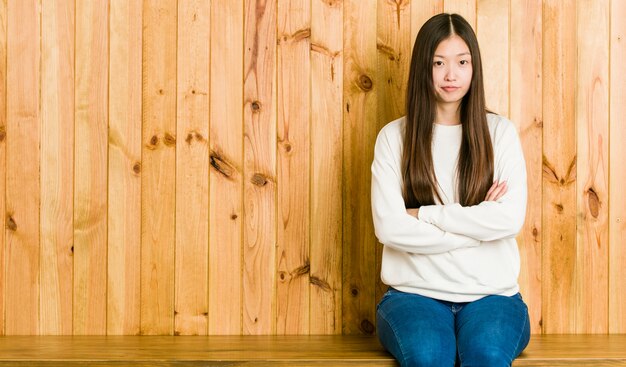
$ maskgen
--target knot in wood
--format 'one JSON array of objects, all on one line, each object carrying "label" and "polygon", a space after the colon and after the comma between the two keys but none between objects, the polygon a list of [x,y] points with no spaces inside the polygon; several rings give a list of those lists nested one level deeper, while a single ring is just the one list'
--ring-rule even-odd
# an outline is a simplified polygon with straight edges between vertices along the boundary
[{"label": "knot in wood", "polygon": [[175,146],[176,140],[176,138],[172,135],[169,133],[165,133],[164,138],[164,144],[169,147]]},{"label": "knot in wood", "polygon": [[332,288],[328,282],[314,275],[310,275],[309,280],[310,284],[316,286],[323,291],[328,292],[332,292]]},{"label": "knot in wood", "polygon": [[360,328],[363,333],[369,335],[373,335],[375,330],[375,328],[373,324],[368,320],[367,319],[363,319],[360,325]]},{"label": "knot in wood", "polygon": [[268,181],[266,176],[262,174],[258,173],[256,173],[252,176],[251,181],[251,183],[257,186],[261,187],[266,185]]},{"label": "knot in wood", "polygon": [[16,231],[17,229],[17,225],[13,217],[9,215],[7,218],[6,225],[8,229],[12,231]]},{"label": "knot in wood", "polygon": [[231,179],[236,169],[231,165],[215,151],[212,151],[210,155],[210,165],[218,172],[226,178]]},{"label": "knot in wood", "polygon": [[358,84],[360,88],[364,91],[369,91],[373,88],[373,83],[370,77],[364,74],[358,77]]},{"label": "knot in wood", "polygon": [[159,142],[159,139],[157,135],[153,135],[151,138],[147,147],[152,150],[156,149]]},{"label": "knot in wood", "polygon": [[259,101],[253,101],[251,105],[252,111],[255,112],[259,112],[261,105]]},{"label": "knot in wood", "polygon": [[558,203],[556,204],[555,205],[555,206],[558,212],[561,213],[563,212],[564,208],[562,204]]},{"label": "knot in wood", "polygon": [[591,214],[594,218],[598,218],[599,213],[600,201],[598,195],[592,187],[587,190],[589,210]]},{"label": "knot in wood", "polygon": [[139,174],[141,171],[141,164],[140,162],[136,162],[133,166],[132,169],[134,173]]}]

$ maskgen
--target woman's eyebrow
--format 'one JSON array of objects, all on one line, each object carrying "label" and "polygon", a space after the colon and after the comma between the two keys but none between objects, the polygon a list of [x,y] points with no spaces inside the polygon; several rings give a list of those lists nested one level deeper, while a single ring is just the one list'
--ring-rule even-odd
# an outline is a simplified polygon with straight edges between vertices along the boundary
[{"label": "woman's eyebrow", "polygon": [[[466,56],[470,56],[472,55],[468,52],[463,52],[465,53],[460,53],[455,56],[459,57],[457,56],[463,56],[468,55]],[[434,57],[446,58],[444,57],[446,56],[440,55],[439,55],[435,54]]]}]

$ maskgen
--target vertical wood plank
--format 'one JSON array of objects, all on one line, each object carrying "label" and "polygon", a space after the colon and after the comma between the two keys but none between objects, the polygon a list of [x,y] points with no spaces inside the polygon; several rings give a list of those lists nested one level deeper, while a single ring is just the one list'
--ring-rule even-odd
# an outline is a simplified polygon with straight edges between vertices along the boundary
[{"label": "vertical wood plank", "polygon": [[541,0],[511,0],[510,53],[510,118],[518,127],[527,167],[528,187],[528,196],[526,220],[517,240],[520,248],[521,268],[519,280],[521,291],[529,309],[532,333],[541,333],[542,290],[541,273],[542,255],[541,251],[542,247],[542,128],[543,124],[542,105],[542,14]]},{"label": "vertical wood plank", "polygon": [[[0,213],[6,213],[6,157],[7,159],[6,150],[7,112],[7,9],[7,0],[0,0]],[[6,251],[5,234],[4,230],[0,236],[0,271],[3,275],[0,281],[0,316],[0,335],[5,335],[5,316],[6,269],[5,254]]]},{"label": "vertical wood plank", "polygon": [[142,212],[141,249],[141,334],[173,335],[174,320],[175,220],[176,136],[176,102],[177,2],[165,0],[144,0],[143,37],[142,43],[143,51],[142,59],[143,77],[142,102],[143,109],[142,120],[142,196],[141,208]]},{"label": "vertical wood plank", "polygon": [[310,59],[311,41],[311,0],[278,0],[277,91],[278,105],[277,134],[278,167],[277,174],[278,203],[277,254],[277,283],[276,290],[277,334],[309,334],[309,312],[310,290],[309,283],[310,267],[309,244],[310,238],[309,157],[310,153],[309,130],[311,107],[311,68]]},{"label": "vertical wood plank", "polygon": [[61,0],[42,2],[42,83],[41,92],[42,114],[41,167],[41,200],[40,217],[41,223],[40,296],[40,333],[46,335],[72,335],[72,330],[73,220],[74,126],[74,44],[75,10],[74,1]]},{"label": "vertical wood plank", "polygon": [[209,334],[242,334],[242,230],[243,208],[242,196],[243,186],[242,178],[243,160],[243,48],[244,12],[243,3],[229,0],[211,0],[210,99],[210,203],[209,288]]},{"label": "vertical wood plank", "polygon": [[380,122],[376,115],[377,107],[376,95],[378,90],[376,28],[371,26],[377,22],[377,0],[344,0],[344,90],[343,129],[344,133],[343,222],[343,242],[342,329],[344,334],[374,334],[375,316],[375,279],[380,277],[376,270],[376,249],[377,243],[372,224],[370,201],[371,164],[373,157],[373,149]]},{"label": "vertical wood plank", "polygon": [[73,304],[73,332],[77,335],[100,335],[106,333],[107,218],[108,100],[108,1],[80,2],[76,2],[76,48],[75,129],[74,206],[74,273]]},{"label": "vertical wood plank", "polygon": [[179,2],[178,18],[177,131],[178,141],[176,149],[176,248],[175,307],[175,335],[206,335],[208,331],[208,212],[208,172],[209,62],[210,3],[198,0]]},{"label": "vertical wood plank", "polygon": [[377,35],[378,65],[378,84],[381,91],[378,100],[378,108],[379,128],[387,123],[402,116],[406,113],[405,109],[406,91],[409,69],[412,53],[412,45],[409,38],[411,27],[411,13],[410,2],[406,0],[391,2],[384,0],[378,0]]},{"label": "vertical wood plank", "polygon": [[578,158],[577,169],[577,235],[576,290],[578,303],[576,309],[576,333],[608,333],[608,214],[609,200],[608,195],[609,153],[608,149],[609,89],[608,61],[609,57],[609,0],[578,0],[577,8],[583,10],[585,15],[578,18],[578,51],[576,121]]},{"label": "vertical wood plank", "polygon": [[623,244],[626,238],[626,190],[623,189],[623,185],[626,180],[626,150],[623,143],[626,139],[626,75],[623,71],[622,62],[626,56],[626,24],[623,20],[626,16],[626,2],[612,0],[610,14],[611,19],[610,40],[610,140],[609,196],[607,200],[609,204],[609,255],[609,333],[626,333],[626,278],[624,274],[626,267],[626,249]]},{"label": "vertical wood plank", "polygon": [[411,7],[411,34],[410,43],[412,47],[419,31],[423,24],[434,15],[438,14],[443,12],[443,8],[444,0],[420,0],[418,1],[412,1],[410,5]]},{"label": "vertical wood plank", "polygon": [[275,1],[245,0],[244,49],[244,227],[243,242],[244,246],[243,261],[243,334],[276,334],[276,315],[275,254],[277,218],[276,207],[276,143],[276,47],[277,35],[276,24],[277,10]]},{"label": "vertical wood plank", "polygon": [[476,4],[477,0],[444,0],[444,12],[449,13],[456,13],[464,17],[476,32],[476,20],[477,8]]},{"label": "vertical wood plank", "polygon": [[107,335],[139,335],[140,311],[139,305],[140,285],[141,205],[141,150],[142,72],[141,68],[142,36],[142,0],[111,0],[110,6],[109,109],[109,137],[108,228],[107,308]]},{"label": "vertical wood plank", "polygon": [[344,6],[342,2],[328,2],[321,0],[312,0],[311,36],[311,153],[310,157],[311,183],[311,207],[310,290],[311,294],[310,307],[310,334],[341,334],[342,307],[341,303],[342,283],[342,204],[343,114],[343,16]]},{"label": "vertical wood plank", "polygon": [[7,15],[15,21],[7,21],[7,92],[6,99],[7,123],[6,200],[6,283],[5,334],[10,335],[39,335],[39,299],[40,223],[39,218],[40,196],[40,136],[41,126],[40,103],[40,63],[41,5],[38,0],[29,1],[8,1]]},{"label": "vertical wood plank", "polygon": [[576,59],[576,7],[565,0],[544,0],[542,20],[543,28],[543,96],[544,136],[549,137],[551,144],[543,144],[543,183],[542,225],[544,235],[542,239],[542,281],[543,333],[575,333],[575,312],[579,306],[575,296],[576,248],[576,134],[575,115],[576,97],[575,93]]},{"label": "vertical wood plank", "polygon": [[[412,46],[410,36],[412,24],[410,2],[406,0],[391,2],[384,0],[378,0],[377,32],[378,68],[377,82],[379,89],[377,110],[378,124],[379,129],[388,123],[406,114],[406,106],[405,106],[408,77],[412,54]],[[376,247],[376,278],[375,299],[379,301],[387,288],[380,279],[383,246],[379,243]]]},{"label": "vertical wood plank", "polygon": [[480,46],[483,68],[486,102],[489,109],[503,116],[509,116],[509,35],[509,23],[510,5],[509,1],[495,0],[477,0],[477,36]]}]

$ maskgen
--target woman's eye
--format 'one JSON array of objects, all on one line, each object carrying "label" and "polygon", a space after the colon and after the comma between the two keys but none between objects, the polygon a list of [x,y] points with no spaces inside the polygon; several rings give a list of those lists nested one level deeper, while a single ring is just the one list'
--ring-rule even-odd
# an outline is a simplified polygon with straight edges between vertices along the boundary
[{"label": "woman's eye", "polygon": [[441,61],[434,61],[434,65],[437,66],[442,66],[443,64],[443,62]]},{"label": "woman's eye", "polygon": [[469,61],[467,60],[461,60],[460,63],[461,65],[465,65],[469,64]]}]

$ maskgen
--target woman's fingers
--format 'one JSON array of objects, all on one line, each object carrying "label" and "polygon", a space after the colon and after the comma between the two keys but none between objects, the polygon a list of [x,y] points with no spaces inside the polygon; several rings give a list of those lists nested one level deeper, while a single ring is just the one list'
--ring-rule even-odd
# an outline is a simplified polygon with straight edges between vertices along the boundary
[{"label": "woman's fingers", "polygon": [[496,201],[500,199],[506,192],[508,188],[507,187],[506,182],[502,182],[494,192],[494,196],[493,201]]},{"label": "woman's fingers", "polygon": [[485,201],[495,201],[499,199],[505,194],[507,190],[506,181],[498,182],[496,181],[489,190],[485,199]]},{"label": "woman's fingers", "polygon": [[497,188],[498,184],[498,181],[494,181],[494,182],[488,191],[486,195],[486,196],[485,200],[487,201],[493,191]]}]

